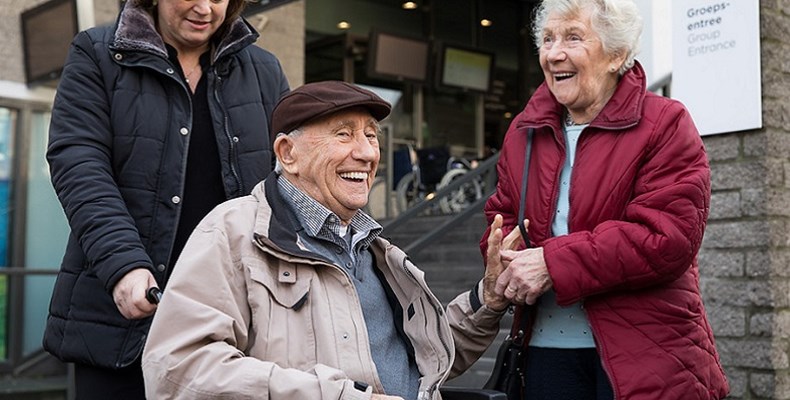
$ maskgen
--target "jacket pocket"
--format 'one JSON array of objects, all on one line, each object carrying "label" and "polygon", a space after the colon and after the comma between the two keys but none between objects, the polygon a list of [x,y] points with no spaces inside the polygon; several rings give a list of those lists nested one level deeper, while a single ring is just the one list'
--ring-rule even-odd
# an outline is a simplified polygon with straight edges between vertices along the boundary
[{"label": "jacket pocket", "polygon": [[251,310],[252,323],[249,348],[245,351],[248,355],[275,363],[282,368],[293,368],[308,370],[316,364],[316,342],[310,293],[310,287],[313,277],[310,271],[302,269],[303,276],[297,276],[297,269],[279,268],[275,266],[248,265],[249,280],[248,285],[248,300]]},{"label": "jacket pocket", "polygon": [[255,266],[250,266],[249,271],[251,280],[264,286],[268,291],[270,295],[280,306],[293,309],[297,311],[308,301],[310,285],[312,277],[296,277],[297,272],[295,268],[282,267],[277,270],[270,267],[259,268]]}]

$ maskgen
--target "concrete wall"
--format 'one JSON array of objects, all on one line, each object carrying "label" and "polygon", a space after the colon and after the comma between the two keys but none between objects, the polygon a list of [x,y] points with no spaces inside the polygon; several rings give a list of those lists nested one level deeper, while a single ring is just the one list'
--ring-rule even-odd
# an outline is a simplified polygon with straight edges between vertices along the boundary
[{"label": "concrete wall", "polygon": [[[305,0],[298,0],[270,10],[250,18],[250,22],[260,30],[261,36],[257,44],[278,56],[292,87],[302,85],[304,77]],[[46,2],[46,0],[0,0],[0,37],[4,38],[0,42],[0,81],[18,82],[22,84],[25,80],[23,58],[23,51],[20,22],[20,14],[24,11]],[[117,17],[119,1],[115,0],[77,0],[82,4],[92,4],[94,25],[111,24]]]},{"label": "concrete wall", "polygon": [[643,31],[640,45],[641,50],[637,58],[644,68],[648,81],[648,87],[670,74],[672,69],[672,40],[671,7],[671,2],[665,1],[643,0],[635,0],[643,20]]},{"label": "concrete wall", "polygon": [[761,38],[763,113],[763,128],[759,130],[704,137],[712,169],[712,191],[711,212],[700,258],[702,289],[720,353],[730,382],[732,399],[790,399],[790,257],[790,0],[761,0]]},{"label": "concrete wall", "polygon": [[254,16],[249,18],[249,22],[262,34],[257,43],[261,47],[270,51],[278,57],[282,65],[291,87],[295,88],[304,84],[305,46],[305,0],[298,0]]},{"label": "concrete wall", "polygon": [[25,82],[25,78],[23,61],[23,53],[20,18],[22,11],[37,6],[47,0],[0,0],[0,39],[0,77],[0,81]]}]

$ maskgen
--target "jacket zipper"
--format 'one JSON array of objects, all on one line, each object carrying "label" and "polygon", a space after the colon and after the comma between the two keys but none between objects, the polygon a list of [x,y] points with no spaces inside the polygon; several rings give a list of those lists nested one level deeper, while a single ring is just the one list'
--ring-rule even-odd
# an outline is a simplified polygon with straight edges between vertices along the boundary
[{"label": "jacket zipper", "polygon": [[[598,336],[594,333],[597,329],[592,325],[594,325],[589,313],[582,302],[580,307],[585,314],[592,330],[594,342],[599,353],[601,365],[605,372],[613,393],[613,400],[617,400],[618,396],[618,389],[614,383],[610,369],[607,362],[606,351],[596,338]],[[567,215],[568,230],[570,233],[572,204],[572,190],[573,174],[572,170],[569,177],[568,202],[568,217]],[[584,129],[579,135],[577,142],[574,160],[574,164],[579,153],[581,138],[584,133]],[[566,158],[567,156],[567,142],[566,144]]]},{"label": "jacket zipper", "polygon": [[[593,321],[585,307],[583,301],[580,306],[580,307],[587,317],[591,327],[594,341],[598,350],[601,364],[606,374],[613,391],[613,400],[618,400],[618,389],[614,383],[610,369],[605,355],[606,351],[596,338],[595,329],[593,325]],[[572,204],[572,193],[571,186],[573,175],[572,169],[569,176],[568,201],[568,217],[567,215],[568,231],[570,232]],[[578,155],[581,142],[581,138],[584,132],[584,130],[579,136],[577,143],[574,159],[574,165]],[[568,144],[565,142],[565,160],[568,156]],[[559,193],[557,190],[553,204],[556,204]],[[561,178],[561,169],[557,176],[557,182],[559,182]],[[556,213],[556,206],[552,209],[552,213]]]},{"label": "jacket zipper", "polygon": [[236,166],[237,162],[235,143],[228,129],[229,123],[229,118],[225,107],[219,95],[219,88],[222,83],[222,79],[214,68],[215,81],[214,94],[215,99],[220,106],[223,116],[223,131],[229,144],[229,166],[236,184],[236,194],[241,196],[243,189],[241,179]]},{"label": "jacket zipper", "polygon": [[[401,263],[401,267],[407,276],[411,277],[418,286],[424,291],[425,295],[434,311],[436,316],[437,330],[436,334],[447,356],[448,361],[452,359],[452,354],[449,346],[442,335],[441,328],[442,316],[444,312],[440,302],[432,294],[428,289],[426,285],[421,284],[406,266],[409,257],[404,256]],[[453,365],[447,365],[443,374],[439,377],[437,381],[433,382],[426,392],[424,397],[422,394],[418,395],[419,400],[428,399],[432,398],[440,383],[446,380]],[[441,363],[437,363],[437,373],[441,371],[442,367]]]},{"label": "jacket zipper", "polygon": [[[170,263],[170,258],[171,258],[175,241],[175,235],[174,233],[168,247],[168,252],[165,259],[161,260],[161,264],[166,266],[161,284],[165,285],[169,279],[169,276],[173,267]],[[189,92],[190,88],[182,80],[177,78],[175,74],[169,75],[185,90],[185,94],[189,105],[189,114],[187,119],[189,125],[188,130],[192,132],[193,108],[192,98]],[[182,158],[181,168],[184,173],[184,177],[180,180],[179,189],[179,196],[183,196],[186,174],[186,169],[188,157],[189,146],[191,135],[186,135],[185,139],[184,154]],[[176,214],[174,222],[174,226],[177,227],[180,222],[181,208],[179,210]],[[176,67],[171,64],[174,69]]]},{"label": "jacket zipper", "polygon": [[[421,284],[407,268],[406,263],[408,261],[408,257],[404,257],[401,266],[405,273],[409,276],[421,287],[430,303],[430,306],[433,308],[436,315],[437,327],[437,335],[447,355],[451,356],[450,348],[441,333],[442,333],[440,328],[442,319],[441,316],[445,313],[440,302],[432,294],[425,285]],[[437,372],[441,369],[441,365],[437,371]]]},{"label": "jacket zipper", "polygon": [[[553,132],[553,136],[555,140],[560,146],[564,147],[564,151],[563,158],[559,164],[559,167],[555,176],[554,186],[555,190],[552,191],[552,195],[550,211],[547,227],[544,237],[548,238],[553,237],[552,226],[556,216],[557,208],[557,204],[559,196],[561,181],[562,166],[568,157],[567,144],[562,141],[558,140],[556,132]],[[568,222],[570,219],[570,185],[569,188],[569,203]],[[549,128],[553,130],[553,126]]]},{"label": "jacket zipper", "polygon": [[582,307],[583,311],[587,317],[593,334],[593,338],[600,358],[601,365],[605,372],[610,385],[612,388],[613,400],[618,400],[618,388],[614,381],[611,376],[613,376],[608,363],[607,352],[604,346],[596,339],[597,337],[596,332],[597,330],[593,321],[590,317],[589,313],[586,308]]},{"label": "jacket zipper", "polygon": [[[573,202],[571,201],[573,197],[572,185],[574,176],[573,167],[575,166],[578,156],[581,143],[581,139],[585,132],[586,128],[584,128],[579,134],[575,148],[574,152],[573,165],[572,163],[568,179],[568,202],[567,229],[570,234],[571,228],[571,217],[573,208],[572,206]],[[566,142],[566,159],[567,157],[568,149],[568,145]]]}]

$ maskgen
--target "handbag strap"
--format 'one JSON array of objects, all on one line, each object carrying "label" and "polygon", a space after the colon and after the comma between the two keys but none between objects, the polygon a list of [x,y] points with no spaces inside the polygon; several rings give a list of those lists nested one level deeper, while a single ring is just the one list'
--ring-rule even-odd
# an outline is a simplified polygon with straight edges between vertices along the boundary
[{"label": "handbag strap", "polygon": [[[529,128],[527,132],[527,136],[525,154],[525,161],[523,170],[519,202],[518,219],[517,223],[527,248],[533,247],[529,238],[527,230],[524,224],[526,193],[528,178],[528,173],[531,156],[531,147],[533,138],[534,128]],[[515,340],[523,340],[525,330],[527,325],[525,315],[527,311],[524,306],[516,306],[514,311],[513,322],[509,336]]]},{"label": "handbag strap", "polygon": [[525,159],[522,177],[521,188],[519,203],[518,218],[517,223],[527,248],[533,247],[530,241],[526,227],[524,225],[525,208],[526,196],[526,192],[528,180],[528,173],[531,156],[531,151],[534,128],[529,128],[527,132],[527,136],[525,154]]}]

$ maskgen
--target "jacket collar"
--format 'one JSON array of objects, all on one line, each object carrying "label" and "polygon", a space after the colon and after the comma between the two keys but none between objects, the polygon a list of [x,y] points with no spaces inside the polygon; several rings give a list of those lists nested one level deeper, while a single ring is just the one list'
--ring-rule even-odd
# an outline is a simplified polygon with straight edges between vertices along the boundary
[{"label": "jacket collar", "polygon": [[279,251],[302,257],[315,258],[315,256],[299,243],[299,233],[304,230],[297,218],[285,203],[279,192],[276,172],[271,172],[267,178],[253,189],[252,194],[257,200],[258,206],[254,228],[254,238],[259,242]]},{"label": "jacket collar", "polygon": [[[315,260],[324,263],[332,264],[332,262],[309,250],[301,243],[300,235],[308,235],[298,218],[286,203],[287,199],[283,198],[278,187],[278,172],[271,172],[264,181],[254,187],[251,194],[257,199],[258,207],[253,232],[253,237],[261,246],[264,251],[277,253],[278,257],[293,260],[294,258]],[[370,236],[370,246],[375,248],[377,243],[384,243],[383,239],[376,234]]]},{"label": "jacket collar", "polygon": [[[118,17],[116,24],[113,42],[110,47],[116,50],[145,51],[155,53],[164,57],[168,55],[164,41],[156,29],[152,15],[139,6],[135,5],[133,1],[126,1],[124,7]],[[231,54],[255,42],[260,35],[240,16],[231,26],[227,33],[219,39],[212,53],[212,64],[225,54]]]},{"label": "jacket collar", "polygon": [[[646,78],[643,68],[636,60],[634,66],[621,77],[614,94],[601,111],[591,122],[589,126],[607,129],[624,129],[636,125],[641,117],[644,99],[646,95]],[[556,99],[544,81],[538,88],[519,117],[517,124],[518,128],[545,126],[551,126],[557,132],[561,132],[561,123],[563,116],[564,108]]]}]

